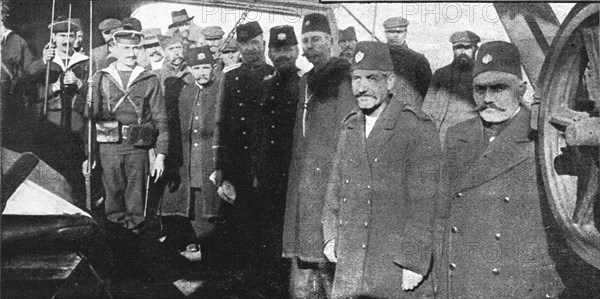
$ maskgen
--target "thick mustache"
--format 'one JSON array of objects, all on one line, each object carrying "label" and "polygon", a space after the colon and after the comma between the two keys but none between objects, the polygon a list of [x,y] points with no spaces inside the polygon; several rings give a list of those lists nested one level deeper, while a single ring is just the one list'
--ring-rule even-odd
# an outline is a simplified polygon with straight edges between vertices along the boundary
[{"label": "thick mustache", "polygon": [[498,110],[502,112],[506,111],[507,109],[502,108],[498,106],[494,103],[485,103],[481,105],[474,109],[474,111],[478,111],[477,112],[485,110],[489,108]]},{"label": "thick mustache", "polygon": [[353,95],[357,98],[363,97],[367,97],[376,98],[374,95],[365,93],[358,93]]}]

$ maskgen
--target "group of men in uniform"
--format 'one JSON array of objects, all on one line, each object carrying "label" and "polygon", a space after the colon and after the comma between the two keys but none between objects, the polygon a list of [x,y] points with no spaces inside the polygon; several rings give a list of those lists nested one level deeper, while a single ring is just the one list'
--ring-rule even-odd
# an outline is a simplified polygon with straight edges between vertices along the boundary
[{"label": "group of men in uniform", "polygon": [[[118,243],[117,263],[127,263],[139,252],[138,241],[148,217],[148,184],[152,180],[159,191],[161,216],[181,216],[189,220],[194,232],[178,250],[186,259],[236,271],[261,286],[274,287],[272,298],[350,298],[366,296],[377,298],[447,297],[452,298],[554,298],[565,289],[548,249],[552,240],[560,239],[556,225],[545,216],[544,199],[539,197],[529,110],[522,100],[526,85],[522,79],[519,50],[511,43],[496,41],[477,46],[481,39],[471,31],[457,32],[450,37],[455,59],[432,75],[426,58],[405,45],[407,20],[398,16],[383,22],[388,42],[358,42],[353,27],[339,32],[341,57],[333,57],[334,36],[327,16],[316,13],[305,15],[299,40],[292,26],[270,27],[267,53],[273,65],[266,64],[263,28],[255,21],[235,27],[237,42],[222,39],[225,32],[215,26],[198,30],[185,10],[172,12],[171,35],[160,36],[160,30],[144,29],[134,20],[104,20],[99,27],[106,44],[93,50],[90,58],[72,49],[80,25],[62,16],[50,25],[54,34],[41,59],[35,62],[23,41],[2,26],[2,74],[39,74],[50,63],[50,78],[42,108],[47,119],[83,140],[84,118],[93,117],[96,146],[86,162],[102,167],[106,227],[112,234],[127,233]],[[300,46],[313,68],[302,76],[296,66]],[[289,291],[282,288],[285,275],[289,275]],[[87,85],[89,67],[97,70]],[[281,256],[292,262],[286,267]],[[85,101],[89,87],[92,99]]]}]

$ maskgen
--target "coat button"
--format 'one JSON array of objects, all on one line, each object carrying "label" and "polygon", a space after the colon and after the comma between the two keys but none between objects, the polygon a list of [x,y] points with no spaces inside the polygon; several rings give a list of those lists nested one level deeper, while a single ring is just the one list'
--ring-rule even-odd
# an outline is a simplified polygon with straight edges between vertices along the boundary
[{"label": "coat button", "polygon": [[198,143],[194,143],[194,147],[198,147]]},{"label": "coat button", "polygon": [[269,98],[274,99],[275,99],[275,96],[272,96]]},{"label": "coat button", "polygon": [[349,182],[348,178],[347,180],[346,178],[345,183],[348,184]]},{"label": "coat button", "polygon": [[451,230],[452,233],[455,234],[459,231],[458,230],[457,227],[452,227]]},{"label": "coat button", "polygon": [[194,129],[193,132],[196,133],[199,131],[196,129]]},{"label": "coat button", "polygon": [[278,82],[274,83],[278,86],[281,84]]},{"label": "coat button", "polygon": [[510,198],[508,197],[504,197],[504,201],[508,203],[510,200]]},{"label": "coat button", "polygon": [[456,193],[455,197],[458,198],[462,197],[464,195],[460,192],[459,192],[457,193]]},{"label": "coat button", "polygon": [[339,223],[341,226],[343,223],[343,222],[340,218]]},{"label": "coat button", "polygon": [[368,222],[365,222],[364,225],[366,227],[368,227]]},{"label": "coat button", "polygon": [[371,189],[371,186],[369,185],[367,185],[367,189]]},{"label": "coat button", "polygon": [[244,149],[248,149],[248,146],[244,146]]},{"label": "coat button", "polygon": [[239,77],[235,77],[235,80],[239,80]]},{"label": "coat button", "polygon": [[243,117],[241,117],[240,120],[243,121],[246,119]]},{"label": "coat button", "polygon": [[450,263],[449,266],[450,270],[455,270],[457,266],[455,263]]},{"label": "coat button", "polygon": [[371,201],[370,199],[366,202],[370,205],[371,205]]},{"label": "coat button", "polygon": [[197,106],[200,106],[200,103],[197,103]]},{"label": "coat button", "polygon": [[345,203],[347,202],[347,198],[344,197],[342,201]]},{"label": "coat button", "polygon": [[241,133],[244,135],[246,135],[246,132],[244,131]]},{"label": "coat button", "polygon": [[197,120],[200,118],[197,116],[195,116],[194,119]]},{"label": "coat button", "polygon": [[237,105],[242,106],[243,106],[243,103],[240,103]]},{"label": "coat button", "polygon": [[493,270],[492,268],[492,272],[494,275],[498,275],[500,274],[500,270],[498,268],[494,268]]},{"label": "coat button", "polygon": [[366,244],[362,244],[361,247],[364,249],[366,249]]},{"label": "coat button", "polygon": [[376,158],[375,157],[374,162],[378,162],[378,158]]},{"label": "coat button", "polygon": [[275,111],[273,110],[272,109],[271,114],[275,114]]},{"label": "coat button", "polygon": [[241,93],[241,90],[237,90],[237,93]]},{"label": "coat button", "polygon": [[276,127],[273,125],[270,127],[273,129]]},{"label": "coat button", "polygon": [[270,143],[273,144],[276,142],[273,140],[271,140]]},{"label": "coat button", "polygon": [[501,236],[502,235],[498,233],[494,235],[494,237],[496,240],[500,240]]}]

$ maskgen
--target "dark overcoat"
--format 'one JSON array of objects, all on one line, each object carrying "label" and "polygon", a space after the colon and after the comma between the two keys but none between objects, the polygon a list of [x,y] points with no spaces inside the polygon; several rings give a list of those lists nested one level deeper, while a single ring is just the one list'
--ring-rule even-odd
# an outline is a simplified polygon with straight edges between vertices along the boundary
[{"label": "dark overcoat", "polygon": [[447,222],[444,232],[444,245],[440,264],[438,292],[441,298],[556,298],[564,287],[555,268],[555,264],[549,253],[549,240],[557,230],[556,224],[546,222],[542,207],[544,199],[539,193],[534,152],[534,143],[530,136],[530,111],[522,106],[521,111],[511,119],[506,128],[491,142],[485,141],[481,117],[474,118],[451,127],[447,135],[447,161],[451,192],[445,209]]},{"label": "dark overcoat", "polygon": [[283,237],[283,256],[287,258],[298,257],[305,261],[312,262],[324,262],[321,216],[326,188],[331,169],[339,134],[341,121],[357,104],[352,94],[350,78],[350,67],[348,61],[340,58],[331,58],[327,64],[316,73],[313,69],[302,77],[300,81],[300,98],[296,118],[286,206]]},{"label": "dark overcoat", "polygon": [[394,67],[394,72],[398,77],[397,84],[408,84],[409,86],[398,87],[398,90],[403,93],[411,93],[414,91],[418,92],[421,97],[410,98],[419,101],[407,104],[420,108],[430,83],[432,75],[430,65],[427,59],[424,55],[409,48],[406,43],[401,46],[390,46],[390,53]]},{"label": "dark overcoat", "polygon": [[369,136],[365,138],[365,115],[358,109],[350,114],[343,124],[323,212],[324,239],[336,241],[337,262],[332,294],[332,298],[346,298],[350,296],[367,295],[377,298],[416,298],[433,297],[433,287],[429,280],[421,284],[415,291],[406,292],[401,289],[403,268],[425,276],[429,273],[432,256],[432,232],[435,200],[440,194],[440,184],[443,156],[433,122],[413,108],[393,98],[376,122]]},{"label": "dark overcoat", "polygon": [[227,180],[237,188],[238,194],[248,193],[242,190],[252,187],[253,180],[256,176],[256,168],[258,149],[256,138],[261,109],[263,81],[273,76],[274,70],[272,66],[265,64],[257,67],[253,67],[245,62],[224,72],[217,102],[217,125],[213,144],[215,148],[215,168],[222,171],[223,180]]},{"label": "dark overcoat", "polygon": [[449,127],[464,121],[479,116],[475,110],[476,106],[473,98],[472,85],[472,68],[466,69],[460,69],[454,64],[450,64],[437,70],[433,75],[428,91],[422,106],[423,111],[434,120],[440,136],[440,141],[444,143],[446,133]]},{"label": "dark overcoat", "polygon": [[[163,202],[161,208],[161,216],[177,215],[187,217],[202,217],[207,218],[218,217],[221,200],[218,196],[216,186],[210,181],[209,177],[214,170],[212,143],[215,126],[215,109],[218,91],[218,82],[214,82],[210,85],[201,87],[194,82],[184,87],[176,103],[166,103],[169,116],[170,134],[169,152],[166,161],[166,173],[164,179],[165,187],[163,195]],[[191,188],[200,189],[201,196],[192,203]]]}]

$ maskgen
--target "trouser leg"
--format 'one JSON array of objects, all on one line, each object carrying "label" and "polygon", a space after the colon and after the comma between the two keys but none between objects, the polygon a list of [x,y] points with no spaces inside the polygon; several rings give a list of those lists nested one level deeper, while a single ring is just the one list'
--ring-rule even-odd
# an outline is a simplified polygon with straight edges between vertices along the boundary
[{"label": "trouser leg", "polygon": [[105,211],[107,219],[111,222],[118,223],[122,226],[125,226],[125,217],[126,211],[125,204],[124,191],[126,187],[126,183],[124,175],[124,165],[125,157],[122,155],[101,155],[102,175],[103,185],[105,192]]},{"label": "trouser leg", "polygon": [[330,292],[332,277],[333,279],[333,270],[329,264],[325,263],[312,263],[304,262],[295,257],[291,262],[289,289],[290,298],[297,299],[304,299],[308,298],[313,299],[325,299]]},{"label": "trouser leg", "polygon": [[130,154],[126,155],[125,163],[126,188],[124,192],[125,200],[127,227],[129,229],[135,229],[145,220],[144,213],[146,188],[148,169],[148,155],[146,151],[141,153]]}]

